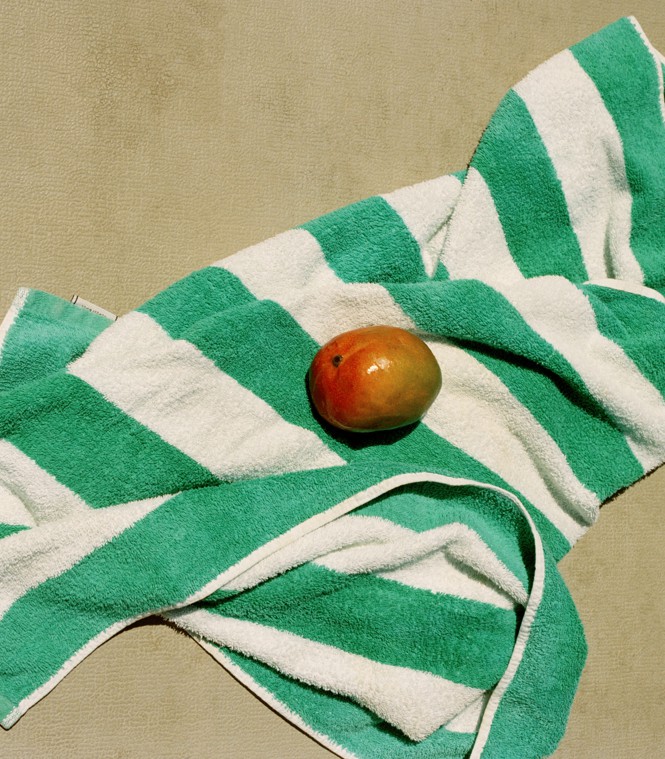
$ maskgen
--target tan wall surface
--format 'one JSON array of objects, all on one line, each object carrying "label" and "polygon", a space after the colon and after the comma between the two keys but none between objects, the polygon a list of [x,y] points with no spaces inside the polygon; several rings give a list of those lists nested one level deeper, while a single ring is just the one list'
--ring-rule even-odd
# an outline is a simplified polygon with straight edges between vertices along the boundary
[{"label": "tan wall surface", "polygon": [[[484,127],[504,92],[543,60],[624,15],[635,14],[655,46],[665,51],[665,15],[658,0],[568,2],[475,0],[206,0],[2,0],[0,7],[0,313],[4,313],[19,285],[37,287],[68,298],[74,293],[122,315],[189,271],[341,205],[464,167]],[[9,732],[0,732],[0,756],[4,759],[144,759],[318,758],[332,755],[251,696],[188,637],[149,619],[125,631],[98,649]],[[560,565],[586,627],[590,652],[567,732],[556,759],[639,759],[665,756],[665,529],[663,525],[665,469],[661,469],[603,508],[600,521]]]}]

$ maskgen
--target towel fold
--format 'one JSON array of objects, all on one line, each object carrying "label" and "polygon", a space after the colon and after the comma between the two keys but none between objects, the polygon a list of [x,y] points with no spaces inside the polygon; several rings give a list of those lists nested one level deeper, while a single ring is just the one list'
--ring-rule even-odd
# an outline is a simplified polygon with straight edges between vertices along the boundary
[{"label": "towel fold", "polygon": [[[339,756],[361,759],[544,757],[552,753],[561,739],[586,656],[585,633],[556,564],[597,519],[600,504],[665,461],[665,114],[662,58],[634,18],[626,16],[551,58],[513,87],[500,102],[466,170],[356,202],[197,270],[116,320],[33,288],[20,288],[0,328],[0,723],[8,729],[92,650],[134,621],[155,613],[187,632],[255,694]],[[306,372],[319,346],[344,330],[385,323],[410,330],[426,341],[442,368],[443,388],[421,423],[364,436],[334,429],[314,414],[306,388]]]}]

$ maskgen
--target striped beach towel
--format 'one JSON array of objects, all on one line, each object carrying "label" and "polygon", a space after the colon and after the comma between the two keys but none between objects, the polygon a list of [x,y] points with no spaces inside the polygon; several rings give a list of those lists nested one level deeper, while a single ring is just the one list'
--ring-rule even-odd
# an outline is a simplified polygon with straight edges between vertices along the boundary
[{"label": "striped beach towel", "polygon": [[[356,202],[195,271],[116,320],[35,288],[20,288],[0,328],[0,723],[8,729],[95,648],[135,620],[155,614],[186,631],[256,695],[340,757],[396,759],[545,757],[553,752],[564,731],[587,651],[583,629],[556,564],[595,521],[602,503],[665,461],[665,134],[662,59],[633,17],[624,17],[551,58],[514,86],[501,100],[466,170]],[[335,430],[314,414],[306,388],[306,372],[319,346],[342,331],[373,324],[397,325],[423,337],[441,364],[443,390],[420,423],[388,432],[362,435]]]}]

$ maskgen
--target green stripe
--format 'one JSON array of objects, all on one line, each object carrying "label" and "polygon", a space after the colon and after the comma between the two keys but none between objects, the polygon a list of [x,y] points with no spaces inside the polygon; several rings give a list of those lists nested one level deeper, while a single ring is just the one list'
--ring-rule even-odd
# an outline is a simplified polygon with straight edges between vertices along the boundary
[{"label": "green stripe", "polygon": [[[420,482],[401,486],[357,509],[354,513],[361,516],[379,517],[416,532],[422,532],[457,522],[464,523],[474,530],[497,556],[521,581],[526,590],[530,587],[531,579],[528,568],[533,566],[532,537],[530,528],[514,503],[503,495],[476,485],[448,485],[436,482]],[[451,476],[457,476],[438,467],[434,470],[427,464],[432,462],[432,451],[427,451],[428,437],[414,434],[417,438],[412,450],[425,450],[419,462],[414,455],[413,466],[402,456],[401,465],[409,471],[433,471]],[[371,458],[357,459],[351,466],[384,467],[386,462],[375,456]],[[225,600],[236,592],[219,589],[206,598],[209,603]],[[541,520],[549,525],[542,515]],[[474,474],[466,474],[468,479]]]},{"label": "green stripe", "polygon": [[448,271],[442,261],[439,261],[436,268],[434,273],[433,280],[449,280],[450,276]]},{"label": "green stripe", "polygon": [[2,347],[0,366],[0,392],[5,392],[20,384],[29,382],[59,370],[71,360],[82,353],[96,336],[112,323],[111,319],[104,317],[49,293],[34,289],[30,289],[21,310],[9,329]]},{"label": "green stripe", "polygon": [[665,365],[662,360],[663,344],[663,335],[661,330],[654,329],[654,325],[665,324],[665,303],[637,294],[597,285],[588,284],[577,286],[584,292],[592,306],[600,332],[620,347],[626,355],[636,366],[642,375],[658,389],[665,398]]},{"label": "green stripe", "polygon": [[0,720],[4,720],[13,710],[15,708],[15,704],[14,704],[4,697],[5,696],[0,695]]},{"label": "green stripe", "polygon": [[386,664],[430,672],[455,682],[483,689],[494,687],[506,669],[514,644],[518,622],[515,612],[489,604],[411,587],[370,574],[347,575],[308,562],[228,600],[215,603],[207,609],[222,616],[265,625]]},{"label": "green stripe", "polygon": [[[565,732],[570,711],[587,655],[587,646],[581,622],[570,594],[551,556],[546,554],[544,590],[531,630],[528,643],[516,673],[501,701],[494,718],[486,747],[482,755],[484,759],[505,759],[509,757],[541,757],[550,756]],[[529,753],[525,754],[525,742],[528,742]]]},{"label": "green stripe", "polygon": [[254,300],[253,296],[236,277],[220,267],[209,266],[194,272],[171,285],[140,306],[137,311],[147,314],[153,318],[177,340],[183,332],[197,321],[213,315],[223,310],[235,307]]},{"label": "green stripe", "polygon": [[90,506],[100,507],[219,482],[210,472],[116,407],[89,385],[71,374],[60,372],[16,389],[0,398],[0,437],[5,438],[66,486],[82,497]]},{"label": "green stripe", "polygon": [[665,233],[665,129],[660,105],[663,98],[656,64],[638,32],[627,18],[623,18],[570,48],[573,55],[594,82],[617,127],[623,144],[626,173],[632,198],[632,225],[630,243],[632,250],[644,273],[644,283],[665,293],[665,266],[663,254],[663,241]]},{"label": "green stripe", "polygon": [[267,403],[286,421],[317,433],[325,443],[342,456],[344,447],[323,429],[320,422],[313,414],[307,390],[306,373],[320,345],[302,329],[289,313],[274,301],[253,299],[250,303],[221,312],[199,321],[181,335],[194,345],[220,369]]},{"label": "green stripe", "polygon": [[559,178],[526,105],[514,91],[510,90],[502,100],[474,154],[471,164],[482,176],[492,196],[511,256],[526,278],[554,274],[561,275],[573,281],[585,281],[588,277],[577,238],[571,226],[568,209]]},{"label": "green stripe", "polygon": [[25,525],[19,525],[0,523],[0,539],[12,534],[22,531],[30,528]]},{"label": "green stripe", "polygon": [[326,257],[334,250],[334,264],[343,266],[348,275],[348,282],[405,282],[430,281],[424,270],[420,247],[398,214],[382,197],[374,196],[329,213],[301,226],[317,238]]},{"label": "green stripe", "polygon": [[247,674],[260,686],[268,690],[276,699],[301,718],[313,729],[359,757],[380,757],[384,759],[459,759],[468,755],[475,738],[474,733],[456,733],[440,728],[424,741],[414,742],[371,712],[347,698],[314,688],[287,677],[267,666],[226,648],[217,646],[220,651]]}]

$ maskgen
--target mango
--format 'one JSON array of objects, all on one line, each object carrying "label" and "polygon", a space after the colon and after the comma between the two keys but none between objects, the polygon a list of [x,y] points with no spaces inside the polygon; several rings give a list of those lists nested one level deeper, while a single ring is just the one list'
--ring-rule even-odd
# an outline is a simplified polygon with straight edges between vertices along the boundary
[{"label": "mango", "polygon": [[352,432],[367,432],[395,429],[415,422],[422,418],[433,402],[441,389],[442,379],[440,368],[432,351],[421,339],[407,330],[387,325],[375,325],[352,330],[339,334],[321,347],[314,357],[308,371],[307,382],[312,403],[320,416],[335,427]]}]

